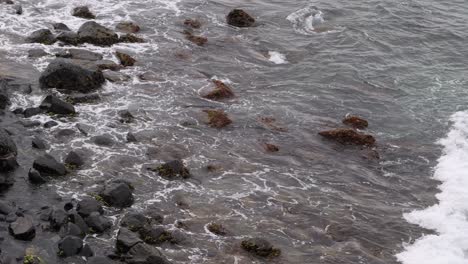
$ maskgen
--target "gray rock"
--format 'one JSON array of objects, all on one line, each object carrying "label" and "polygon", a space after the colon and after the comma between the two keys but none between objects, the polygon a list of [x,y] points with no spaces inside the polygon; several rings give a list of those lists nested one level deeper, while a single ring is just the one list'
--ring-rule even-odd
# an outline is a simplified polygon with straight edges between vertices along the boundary
[{"label": "gray rock", "polygon": [[16,239],[21,240],[27,240],[25,241],[31,240],[35,237],[36,231],[35,233],[35,228],[31,217],[29,216],[25,216],[23,217],[19,217],[13,222],[9,225],[9,231],[12,236]]},{"label": "gray rock", "polygon": [[233,26],[240,27],[250,27],[254,25],[255,21],[255,19],[243,10],[241,9],[234,9],[227,15],[226,19],[228,24]]},{"label": "gray rock", "polygon": [[74,151],[70,151],[66,158],[65,159],[65,164],[78,168],[84,165],[84,158],[78,153]]},{"label": "gray rock", "polygon": [[42,102],[40,106],[41,109],[49,113],[52,113],[62,115],[73,115],[76,113],[73,105],[60,99],[57,97],[52,95],[48,95]]},{"label": "gray rock", "polygon": [[138,243],[130,249],[129,254],[131,257],[127,262],[127,263],[134,264],[170,264],[170,263],[164,255],[156,248],[147,244],[142,243]]},{"label": "gray rock", "polygon": [[117,252],[121,253],[125,253],[129,251],[132,247],[138,243],[141,243],[142,241],[138,236],[137,234],[124,227],[123,227],[119,230],[116,241],[116,246]]},{"label": "gray rock", "polygon": [[107,218],[101,215],[100,213],[96,212],[92,212],[89,216],[85,218],[85,221],[89,228],[89,230],[92,230],[92,232],[101,233],[107,230],[108,229],[112,226],[112,222]]},{"label": "gray rock", "polygon": [[0,172],[5,172],[10,171],[14,169],[18,166],[16,159],[17,155],[17,148],[15,142],[11,139],[10,135],[6,132],[6,130],[0,128]]},{"label": "gray rock", "polygon": [[31,33],[26,39],[25,41],[29,43],[39,43],[43,44],[50,45],[56,42],[56,39],[50,30],[46,29],[41,29]]},{"label": "gray rock", "polygon": [[31,168],[28,173],[28,179],[31,183],[36,184],[43,184],[47,182],[47,180],[43,177],[41,175],[38,171],[33,168]]},{"label": "gray rock", "polygon": [[57,53],[57,57],[69,58],[71,59],[86,60],[93,61],[102,60],[103,58],[102,54],[81,49],[70,49],[58,54]]},{"label": "gray rock", "polygon": [[57,31],[71,31],[69,27],[66,25],[62,23],[56,23],[52,24],[53,29]]},{"label": "gray rock", "polygon": [[77,205],[77,211],[81,216],[86,217],[90,215],[90,214],[94,212],[98,212],[99,214],[103,214],[103,209],[101,203],[99,202],[95,199],[88,197],[80,201]]},{"label": "gray rock", "polygon": [[28,57],[31,58],[37,58],[49,55],[47,52],[42,49],[38,48],[36,49],[32,49],[28,51]]},{"label": "gray rock", "polygon": [[107,135],[98,135],[100,136],[95,136],[90,139],[97,145],[101,146],[105,146],[110,147],[114,145],[115,143],[111,136]]},{"label": "gray rock", "polygon": [[81,41],[79,36],[77,33],[70,31],[61,31],[56,37],[57,40],[69,45],[76,45],[81,44]]},{"label": "gray rock", "polygon": [[114,44],[118,42],[119,38],[117,34],[113,31],[93,21],[90,21],[85,23],[80,27],[78,31],[78,35],[81,41],[87,43],[103,46],[109,46]]},{"label": "gray rock", "polygon": [[61,240],[59,241],[58,246],[59,251],[58,254],[61,257],[68,257],[76,255],[80,252],[83,246],[83,242],[82,239],[74,236],[66,236]]},{"label": "gray rock", "polygon": [[104,70],[103,73],[105,79],[110,81],[111,82],[123,82],[127,81],[131,78],[130,76],[123,73],[117,72],[110,70]]},{"label": "gray rock", "polygon": [[104,189],[100,194],[103,199],[108,205],[121,208],[126,207],[130,207],[133,203],[134,200],[132,187],[126,182],[117,180],[107,184]]},{"label": "gray rock", "polygon": [[73,16],[88,19],[94,19],[96,18],[94,14],[90,11],[88,6],[79,6],[74,8],[72,14]]},{"label": "gray rock", "polygon": [[33,168],[40,172],[42,174],[40,175],[58,176],[62,176],[68,174],[64,165],[56,161],[55,158],[47,154],[44,155],[36,159],[33,164]]},{"label": "gray rock", "polygon": [[34,137],[32,140],[32,147],[37,149],[44,150],[48,148],[48,147],[45,141],[37,137]]}]

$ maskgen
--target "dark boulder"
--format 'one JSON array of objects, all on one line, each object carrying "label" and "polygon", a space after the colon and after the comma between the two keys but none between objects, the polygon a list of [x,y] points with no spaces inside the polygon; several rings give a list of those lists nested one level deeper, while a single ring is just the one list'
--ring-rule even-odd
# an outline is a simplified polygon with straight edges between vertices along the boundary
[{"label": "dark boulder", "polygon": [[223,110],[207,109],[208,110],[203,110],[208,116],[208,120],[207,124],[211,127],[220,129],[232,123],[232,121],[228,116]]},{"label": "dark boulder", "polygon": [[126,136],[127,142],[131,142],[133,143],[137,142],[137,138],[136,137],[132,132],[128,132]]},{"label": "dark boulder", "polygon": [[67,174],[67,172],[65,166],[57,161],[50,155],[46,154],[36,159],[33,164],[33,168],[40,172],[42,174],[40,175],[58,176],[62,176]]},{"label": "dark boulder", "polygon": [[126,67],[129,66],[133,66],[135,64],[136,60],[129,55],[118,51],[116,53],[116,57],[117,57],[121,64],[122,65]]},{"label": "dark boulder", "polygon": [[17,4],[18,5],[14,5],[13,8],[15,12],[15,14],[20,15],[24,14],[23,13],[23,9],[21,5]]},{"label": "dark boulder", "polygon": [[15,143],[5,129],[0,128],[0,172],[5,172],[10,171],[14,169],[18,166],[16,159],[17,155],[17,148]]},{"label": "dark boulder", "polygon": [[[85,244],[80,252],[80,255],[87,258],[94,256],[94,252],[93,251],[89,245],[90,244]],[[89,263],[88,261],[87,263]]]},{"label": "dark boulder", "polygon": [[61,115],[73,115],[76,113],[73,105],[60,99],[57,97],[52,95],[48,95],[42,102],[40,106],[40,108],[49,113],[51,113]]},{"label": "dark boulder", "polygon": [[57,31],[71,31],[69,27],[66,25],[62,23],[56,23],[52,24],[53,29]]},{"label": "dark boulder", "polygon": [[360,117],[356,116],[346,116],[342,121],[343,124],[359,129],[364,129],[368,127],[368,121]]},{"label": "dark boulder", "polygon": [[88,19],[95,19],[96,17],[89,9],[87,6],[78,6],[73,9],[72,14],[73,16]]},{"label": "dark boulder", "polygon": [[341,129],[337,129],[319,132],[319,136],[320,135],[328,139],[333,140],[345,145],[354,145],[371,146],[375,144],[375,138],[371,135],[363,134],[358,132],[353,129],[339,128]]},{"label": "dark boulder", "polygon": [[116,248],[118,253],[127,253],[132,247],[138,243],[141,243],[142,241],[138,236],[137,234],[124,227],[121,227],[119,231],[117,236],[116,243]]},{"label": "dark boulder", "polygon": [[33,108],[28,108],[24,110],[23,114],[25,118],[28,118],[36,115],[44,113],[43,112],[43,110],[37,107],[31,107]]},{"label": "dark boulder", "polygon": [[50,215],[49,220],[51,227],[56,230],[60,230],[61,227],[68,222],[68,216],[64,209],[59,209],[53,209]]},{"label": "dark boulder", "polygon": [[123,32],[130,33],[136,33],[141,30],[140,29],[140,28],[136,23],[129,21],[122,21],[124,22],[120,22],[116,25],[116,29]]},{"label": "dark boulder", "polygon": [[78,34],[74,32],[70,31],[61,31],[56,37],[57,40],[60,41],[65,44],[70,45],[76,45],[81,44],[81,40]]},{"label": "dark boulder", "polygon": [[156,248],[147,244],[143,243],[138,243],[130,249],[129,254],[131,257],[127,262],[127,263],[134,264],[170,264],[170,263],[162,253]]},{"label": "dark boulder", "polygon": [[183,32],[185,33],[186,39],[199,46],[201,46],[205,45],[208,41],[209,40],[205,37],[201,36],[197,36],[188,31]]},{"label": "dark boulder", "polygon": [[66,138],[68,138],[75,135],[75,130],[71,129],[61,129],[56,133],[55,134],[55,138],[61,139]]},{"label": "dark boulder", "polygon": [[32,168],[31,168],[28,173],[28,179],[31,183],[36,184],[43,184],[47,182],[47,180],[43,177],[41,175],[38,171]]},{"label": "dark boulder", "polygon": [[101,191],[100,195],[103,199],[108,205],[121,208],[126,207],[130,207],[133,203],[134,199],[133,194],[133,187],[129,183],[120,180],[116,180],[107,184],[103,190]]},{"label": "dark boulder", "polygon": [[43,44],[50,45],[56,42],[56,39],[51,31],[47,29],[41,29],[31,33],[26,39],[26,42],[31,43],[39,43]]},{"label": "dark boulder", "polygon": [[126,34],[119,37],[119,42],[126,43],[144,43],[145,41],[145,40],[141,38],[136,36],[133,34]]},{"label": "dark boulder", "polygon": [[223,236],[227,234],[227,232],[223,225],[216,223],[211,223],[207,225],[208,232],[209,231],[214,234],[218,235]]},{"label": "dark boulder", "polygon": [[75,168],[78,168],[84,165],[84,158],[78,153],[74,151],[70,151],[68,155],[66,156],[65,161],[64,161],[67,166]]},{"label": "dark boulder", "polygon": [[65,237],[59,241],[58,246],[59,252],[58,250],[58,255],[61,257],[68,257],[73,256],[79,254],[81,250],[83,247],[83,242],[81,238],[73,236],[67,236]]},{"label": "dark boulder", "polygon": [[65,61],[61,59],[56,59],[50,63],[46,69],[41,75],[39,81],[42,88],[55,88],[68,91],[87,93],[100,87],[106,81],[100,71],[91,71],[71,63]]},{"label": "dark boulder", "polygon": [[105,231],[111,227],[112,225],[112,221],[107,218],[101,215],[100,213],[96,212],[92,212],[89,216],[85,218],[85,221],[89,228],[89,231],[95,233],[101,233]]},{"label": "dark boulder", "polygon": [[9,98],[7,94],[3,92],[0,92],[0,110],[5,110],[11,103]]},{"label": "dark boulder", "polygon": [[69,222],[67,224],[63,225],[59,232],[61,237],[72,236],[84,238],[86,234],[87,233],[83,232],[79,226],[73,223]]},{"label": "dark boulder", "polygon": [[84,219],[76,212],[72,211],[72,212],[68,214],[68,217],[69,221],[73,223],[79,227],[82,232],[83,233],[87,233],[89,229]]},{"label": "dark boulder", "polygon": [[175,160],[168,162],[159,166],[155,168],[148,168],[151,170],[157,172],[162,177],[169,180],[173,180],[182,178],[185,179],[190,177],[191,176],[189,171],[181,160]]},{"label": "dark boulder", "polygon": [[23,217],[19,217],[13,222],[9,225],[9,231],[10,233],[15,239],[28,241],[33,239],[34,238],[36,233],[32,218],[29,216],[25,216]]},{"label": "dark boulder", "polygon": [[43,124],[44,128],[49,128],[57,126],[59,124],[55,121],[49,121]]},{"label": "dark boulder", "polygon": [[36,49],[32,49],[28,51],[28,57],[31,58],[36,58],[43,57],[49,55],[49,53],[48,53],[42,49],[38,48]]},{"label": "dark boulder", "polygon": [[122,218],[121,223],[121,227],[125,227],[134,232],[138,231],[146,225],[150,224],[150,219],[144,215],[140,213],[136,212],[129,212]]},{"label": "dark boulder", "polygon": [[227,15],[226,19],[228,24],[233,26],[240,27],[250,27],[255,23],[255,19],[243,10],[241,9],[234,9]]},{"label": "dark boulder", "polygon": [[251,239],[243,240],[241,244],[241,245],[243,249],[251,253],[261,257],[276,257],[280,255],[281,254],[281,250],[273,247],[270,242],[262,238],[249,238]]},{"label": "dark boulder", "polygon": [[265,150],[265,151],[270,152],[277,152],[279,151],[279,147],[273,144],[269,143],[264,143],[263,146]]},{"label": "dark boulder", "polygon": [[144,240],[143,241],[149,244],[158,245],[168,241],[172,241],[172,237],[171,233],[166,230],[162,227],[158,226],[154,226],[146,225],[144,227],[139,230],[140,237]]},{"label": "dark boulder", "polygon": [[101,203],[96,200],[96,199],[88,197],[87,197],[78,202],[77,207],[77,211],[81,216],[86,217],[90,215],[90,214],[94,212],[98,212],[99,214],[103,214],[103,209]]},{"label": "dark boulder", "polygon": [[5,201],[0,201],[0,214],[3,215],[7,215],[14,212],[15,209],[14,208],[9,202]]},{"label": "dark boulder", "polygon": [[93,21],[90,21],[85,23],[80,27],[78,31],[78,35],[81,41],[87,43],[103,46],[109,46],[119,42],[119,38],[117,34],[113,31]]}]

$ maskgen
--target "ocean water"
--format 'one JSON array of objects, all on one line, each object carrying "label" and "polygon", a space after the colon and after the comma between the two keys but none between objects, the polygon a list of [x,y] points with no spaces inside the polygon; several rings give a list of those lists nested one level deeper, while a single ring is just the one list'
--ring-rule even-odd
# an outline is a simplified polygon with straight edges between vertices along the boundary
[{"label": "ocean water", "polygon": [[[111,179],[125,178],[135,185],[135,210],[154,209],[164,214],[164,228],[183,233],[185,241],[177,245],[163,245],[159,248],[173,263],[267,263],[242,251],[239,246],[240,240],[252,236],[264,237],[283,251],[282,256],[268,263],[358,263],[449,264],[468,263],[467,206],[468,141],[467,114],[468,8],[466,1],[285,1],[259,1],[153,0],[139,1],[93,0],[81,1],[38,0],[21,2],[25,14],[17,16],[9,5],[0,4],[0,47],[2,59],[43,70],[55,56],[34,59],[26,57],[28,50],[39,47],[52,54],[70,47],[24,43],[23,39],[34,30],[51,27],[52,23],[63,22],[76,31],[86,20],[69,15],[75,6],[86,5],[97,15],[96,22],[113,29],[119,21],[132,20],[141,26],[140,36],[147,42],[100,47],[86,44],[79,47],[101,53],[115,62],[114,51],[125,51],[137,60],[136,66],[120,70],[132,77],[126,83],[108,83],[98,92],[102,98],[98,103],[77,105],[78,117],[55,120],[60,124],[51,130],[26,129],[13,138],[18,144],[27,146],[26,138],[39,134],[51,144],[50,153],[61,160],[72,148],[84,151],[88,157],[85,167],[61,180],[54,181],[38,191],[55,190],[64,198],[79,198],[93,193],[98,186]],[[319,137],[317,133],[322,130],[343,127],[341,120],[347,113],[366,117],[370,125],[366,132],[375,136],[378,144],[372,149],[342,146]],[[166,181],[145,168],[172,159],[182,159],[195,177],[186,181]],[[125,212],[106,208],[106,214],[114,218],[116,225],[108,235],[86,237],[86,241],[101,255],[113,249],[118,221]],[[232,87],[237,97],[227,102],[214,102],[200,98],[200,92],[210,87],[212,79],[220,79]],[[257,26],[240,30],[226,25],[225,16],[232,8],[244,8],[257,19]],[[222,130],[207,127],[202,109],[221,108],[232,118],[233,124]],[[183,21],[187,18],[199,19],[203,27],[194,33],[208,37],[208,43],[201,48],[185,40]],[[15,93],[11,109],[39,105],[46,92],[35,88],[31,94]],[[89,137],[109,133],[118,144],[111,148],[94,146]],[[231,235],[223,237],[212,235],[205,227],[212,221],[222,223]],[[7,194],[33,207],[35,203],[17,195],[24,186],[17,182]],[[118,121],[119,110],[128,110],[137,118],[135,123],[123,124]],[[22,152],[20,158],[21,167],[28,168],[39,152]],[[76,135],[68,138],[57,137],[58,130],[66,128],[76,130]],[[90,136],[83,136],[76,129],[77,123],[90,126]],[[263,143],[279,145],[278,153],[265,153]],[[129,131],[137,135],[138,143],[125,144],[125,136]],[[55,247],[51,241],[35,245],[45,250]],[[54,117],[40,115],[29,119],[44,122]],[[148,81],[138,78],[143,73],[152,76]],[[45,259],[52,263],[58,260],[52,255]],[[187,228],[179,229],[177,222],[184,222]],[[208,164],[220,169],[208,172]]]}]

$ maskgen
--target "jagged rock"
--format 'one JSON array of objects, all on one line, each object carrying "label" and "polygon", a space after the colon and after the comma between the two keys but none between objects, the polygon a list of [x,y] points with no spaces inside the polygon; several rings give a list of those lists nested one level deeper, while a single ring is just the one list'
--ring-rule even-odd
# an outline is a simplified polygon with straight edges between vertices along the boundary
[{"label": "jagged rock", "polygon": [[66,156],[65,160],[65,164],[72,167],[77,168],[82,167],[80,166],[84,165],[84,160],[82,156],[76,152],[74,151],[70,151],[68,155]]},{"label": "jagged rock", "polygon": [[57,31],[71,31],[69,27],[66,25],[62,23],[56,23],[52,24],[53,29]]},{"label": "jagged rock", "polygon": [[88,19],[94,19],[97,17],[90,11],[88,6],[79,6],[74,8],[72,14],[73,16]]},{"label": "jagged rock", "polygon": [[50,63],[46,69],[41,75],[39,81],[42,88],[55,88],[68,91],[80,92],[87,93],[100,87],[106,81],[100,71],[91,71],[71,63],[67,62],[62,59],[56,59]]},{"label": "jagged rock", "polygon": [[52,95],[48,95],[42,102],[40,106],[41,109],[49,113],[57,114],[62,115],[72,115],[76,114],[75,109],[73,105],[67,102],[63,101],[57,97]]},{"label": "jagged rock", "polygon": [[17,155],[17,147],[15,143],[5,129],[0,128],[0,172],[5,172],[10,171],[14,169],[18,166],[16,159]]},{"label": "jagged rock", "polygon": [[150,168],[148,169],[157,172],[162,177],[166,179],[171,180],[182,178],[185,179],[190,177],[191,176],[189,171],[181,160],[175,160],[168,162],[157,167],[153,169],[154,168]]},{"label": "jagged rock", "polygon": [[36,233],[32,218],[29,216],[25,216],[23,217],[19,217],[13,222],[9,225],[9,231],[12,236],[16,239],[20,240],[24,240],[28,241],[33,239],[34,238]]},{"label": "jagged rock", "polygon": [[105,231],[111,227],[112,226],[112,222],[108,219],[97,212],[92,212],[89,216],[85,218],[85,221],[88,226],[90,231],[92,232],[101,233]]},{"label": "jagged rock", "polygon": [[328,139],[333,140],[345,145],[356,145],[371,146],[375,144],[375,139],[372,135],[363,134],[358,132],[353,129],[339,128],[341,129],[337,129],[319,132],[319,136],[320,135]]},{"label": "jagged rock", "polygon": [[138,236],[137,234],[124,227],[123,227],[119,230],[116,241],[116,246],[117,252],[122,253],[127,253],[132,247],[138,243],[141,243],[142,241]]},{"label": "jagged rock", "polygon": [[208,117],[208,125],[214,128],[222,128],[232,123],[232,121],[228,116],[223,110],[214,110],[208,109],[210,110],[203,110],[203,112],[207,113]]},{"label": "jagged rock", "polygon": [[48,148],[48,147],[45,141],[37,137],[34,137],[32,140],[32,147],[38,149],[43,150]]},{"label": "jagged rock", "polygon": [[201,26],[201,22],[197,20],[193,19],[187,19],[184,21],[184,25],[185,25],[192,28],[197,29],[199,29]]},{"label": "jagged rock", "polygon": [[111,206],[123,208],[124,207],[130,207],[133,203],[134,200],[133,195],[133,189],[130,184],[124,181],[117,180],[111,182],[105,186],[104,190],[99,194],[107,204]]},{"label": "jagged rock", "polygon": [[[85,244],[80,252],[80,255],[87,258],[94,256],[94,253],[90,246],[87,244]],[[89,263],[89,262],[90,261],[86,262]]]},{"label": "jagged rock", "polygon": [[100,136],[95,136],[90,139],[97,145],[101,146],[105,146],[110,147],[112,146],[116,143],[115,142],[112,138],[111,136],[107,135],[98,135]]},{"label": "jagged rock", "polygon": [[136,33],[140,31],[140,27],[135,23],[130,21],[122,21],[124,22],[120,22],[116,25],[116,29],[123,32],[130,33]]},{"label": "jagged rock", "polygon": [[136,60],[129,55],[118,51],[116,52],[116,56],[119,60],[121,64],[122,65],[126,67],[129,66],[133,66],[135,64]]},{"label": "jagged rock", "polygon": [[241,9],[234,9],[227,15],[226,19],[228,24],[233,26],[240,27],[250,27],[255,23],[255,19],[243,10]]},{"label": "jagged rock", "polygon": [[41,173],[41,175],[58,176],[62,176],[68,174],[64,165],[56,161],[55,158],[50,155],[46,154],[36,159],[33,164],[33,168],[35,169]]},{"label": "jagged rock", "polygon": [[38,48],[36,49],[32,49],[28,51],[28,57],[31,58],[37,58],[49,55],[49,53],[48,53],[42,49]]},{"label": "jagged rock", "polygon": [[26,39],[26,42],[31,43],[39,43],[43,44],[50,45],[56,42],[56,39],[51,31],[47,29],[41,29],[31,33]]},{"label": "jagged rock", "polygon": [[279,256],[282,252],[278,249],[274,248],[273,247],[267,240],[260,238],[252,238],[242,241],[241,245],[243,249],[258,256],[263,257],[275,257]]},{"label": "jagged rock", "polygon": [[82,41],[77,33],[70,31],[63,31],[59,33],[56,38],[57,40],[69,45],[76,45],[81,44]]},{"label": "jagged rock", "polygon": [[117,34],[113,31],[93,21],[90,21],[85,23],[80,27],[78,31],[78,35],[81,41],[87,43],[103,46],[109,46],[119,42],[119,38]]},{"label": "jagged rock", "polygon": [[58,246],[59,252],[58,250],[58,255],[61,257],[68,257],[76,255],[80,252],[83,246],[83,242],[81,238],[73,236],[67,236],[65,237],[59,241]]},{"label": "jagged rock", "polygon": [[99,202],[95,199],[88,197],[87,197],[78,202],[77,207],[77,211],[81,216],[86,217],[90,215],[90,214],[94,212],[98,212],[99,214],[103,214],[103,209],[101,203]]},{"label": "jagged rock", "polygon": [[364,129],[368,127],[368,121],[360,117],[356,116],[347,116],[342,120],[343,124],[359,129]]},{"label": "jagged rock", "polygon": [[212,100],[217,100],[228,99],[234,97],[234,93],[231,88],[224,83],[218,80],[212,80],[213,84],[215,85],[215,89],[212,90],[207,93],[202,95],[205,98]]},{"label": "jagged rock", "polygon": [[40,173],[36,170],[32,168],[31,168],[28,173],[28,179],[31,183],[36,184],[42,184],[47,182],[45,178],[42,177]]},{"label": "jagged rock", "polygon": [[122,218],[121,223],[121,227],[125,227],[134,232],[138,231],[139,230],[144,226],[148,224],[150,224],[150,219],[144,215],[140,213],[134,212],[129,212]]}]

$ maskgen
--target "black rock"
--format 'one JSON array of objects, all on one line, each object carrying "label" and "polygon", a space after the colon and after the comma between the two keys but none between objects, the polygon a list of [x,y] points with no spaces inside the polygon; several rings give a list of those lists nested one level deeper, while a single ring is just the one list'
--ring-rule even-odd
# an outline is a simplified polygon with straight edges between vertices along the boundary
[{"label": "black rock", "polygon": [[10,171],[14,169],[18,166],[16,159],[17,155],[17,148],[15,143],[11,138],[7,131],[1,128],[0,129],[0,172],[5,172]]},{"label": "black rock", "polygon": [[175,160],[171,161],[161,165],[154,169],[150,168],[150,170],[158,172],[159,175],[164,178],[169,180],[173,180],[181,178],[185,179],[190,177],[191,176],[189,171],[185,166],[181,160]]},{"label": "black rock", "polygon": [[57,97],[52,95],[48,95],[42,102],[40,106],[40,108],[47,112],[62,115],[73,115],[76,113],[73,105],[64,101],[63,101]]},{"label": "black rock", "polygon": [[55,88],[63,90],[87,93],[100,87],[105,81],[105,80],[101,72],[97,71],[91,71],[71,63],[64,61],[61,59],[56,59],[50,63],[46,69],[41,75],[39,81],[42,88]]},{"label": "black rock", "polygon": [[70,212],[68,216],[69,221],[73,223],[79,227],[81,229],[82,233],[87,233],[89,229],[84,219],[76,212]]},{"label": "black rock", "polygon": [[72,166],[77,168],[82,166],[83,164],[84,166],[84,160],[82,156],[76,152],[71,150],[65,159],[65,164]]},{"label": "black rock", "polygon": [[48,148],[48,147],[45,141],[37,137],[34,137],[32,140],[32,147],[37,149],[44,150]]},{"label": "black rock", "polygon": [[75,130],[71,129],[60,129],[55,135],[56,138],[64,138],[69,137],[75,135]]},{"label": "black rock", "polygon": [[74,104],[83,103],[92,103],[97,101],[100,100],[100,96],[98,94],[92,93],[94,94],[74,94],[68,97],[67,96],[67,100]]},{"label": "black rock", "polygon": [[36,127],[41,125],[41,122],[36,120],[37,121],[23,120],[25,121],[21,121],[22,125],[26,128]]},{"label": "black rock", "polygon": [[23,216],[25,217],[19,217],[13,222],[9,225],[9,231],[10,233],[15,239],[28,241],[33,239],[35,236],[35,228],[31,217],[27,216]]},{"label": "black rock", "polygon": [[125,110],[120,110],[118,113],[118,114],[120,118],[120,122],[123,123],[130,123],[134,121],[134,116],[129,112],[131,111]]},{"label": "black rock", "polygon": [[58,123],[54,121],[49,121],[43,124],[44,128],[50,128],[58,125]]},{"label": "black rock", "polygon": [[76,45],[81,44],[81,42],[80,38],[77,33],[70,31],[63,31],[59,33],[56,38],[57,40],[69,45]]},{"label": "black rock", "polygon": [[36,184],[43,184],[47,182],[45,178],[41,176],[41,175],[38,171],[33,168],[31,168],[28,173],[28,179],[31,183]]},{"label": "black rock", "polygon": [[156,248],[147,244],[143,243],[138,243],[130,249],[129,254],[132,257],[126,262],[133,264],[170,264],[170,263],[162,253]]},{"label": "black rock", "polygon": [[227,15],[226,19],[228,24],[233,26],[240,27],[248,27],[252,26],[255,22],[255,19],[247,13],[241,9],[234,9]]},{"label": "black rock", "polygon": [[102,146],[107,146],[109,147],[114,145],[115,143],[111,136],[107,135],[98,135],[100,136],[95,136],[90,139],[97,145]]},{"label": "black rock", "polygon": [[125,227],[134,232],[138,231],[139,230],[144,226],[150,224],[150,219],[144,215],[140,213],[134,212],[129,212],[122,218],[121,223],[121,227]]},{"label": "black rock", "polygon": [[85,23],[80,27],[78,31],[78,35],[81,41],[87,43],[103,46],[109,46],[119,42],[119,38],[117,34],[113,31],[93,21],[90,21]]},{"label": "black rock", "polygon": [[23,108],[17,108],[11,112],[16,115],[23,114],[24,110]]},{"label": "black rock", "polygon": [[0,214],[5,215],[7,215],[14,212],[14,207],[9,204],[8,202],[4,201],[0,201]]},{"label": "black rock", "polygon": [[72,14],[73,16],[88,19],[94,19],[96,18],[94,14],[91,12],[87,6],[80,6],[74,8]]},{"label": "black rock", "polygon": [[100,256],[96,256],[88,259],[87,264],[116,264],[116,262],[109,258],[104,257]]},{"label": "black rock", "polygon": [[27,118],[43,113],[43,109],[42,111],[41,109],[37,107],[32,107],[34,108],[28,108],[24,110],[23,114],[25,118]]},{"label": "black rock", "polygon": [[33,164],[33,168],[40,172],[42,174],[40,175],[58,176],[62,176],[68,174],[64,165],[56,161],[55,158],[47,154],[44,155],[36,159]]},{"label": "black rock", "polygon": [[56,23],[52,24],[53,29],[59,31],[71,31],[69,27],[66,25],[62,23]]},{"label": "black rock", "polygon": [[137,142],[137,140],[134,134],[130,132],[128,132],[126,136],[127,142],[133,142],[131,143]]},{"label": "black rock", "polygon": [[112,222],[107,218],[103,216],[99,213],[98,212],[94,212],[89,215],[89,216],[85,218],[85,221],[88,226],[90,231],[93,232],[97,233],[101,233],[108,229],[112,226]]},{"label": "black rock", "polygon": [[77,211],[81,216],[86,217],[90,215],[90,214],[94,212],[98,212],[99,214],[103,214],[103,209],[101,203],[94,199],[89,197],[87,197],[80,201],[77,205]]},{"label": "black rock", "polygon": [[55,209],[51,212],[49,220],[52,228],[56,230],[59,230],[62,226],[68,222],[68,216],[66,212],[62,209]]},{"label": "black rock", "polygon": [[74,236],[84,238],[86,234],[86,233],[82,231],[80,227],[73,223],[69,222],[67,224],[63,225],[61,229],[60,230],[60,236],[63,237],[70,236]]},{"label": "black rock", "polygon": [[130,207],[133,203],[134,200],[132,191],[132,187],[127,183],[123,181],[116,180],[116,181],[111,182],[105,186],[104,190],[99,194],[108,205],[121,208],[126,207]]},{"label": "black rock", "polygon": [[251,239],[243,240],[241,244],[241,245],[243,249],[258,256],[263,257],[274,257],[278,256],[282,253],[279,249],[273,248],[273,246],[266,240],[262,238],[249,238]]},{"label": "black rock", "polygon": [[36,49],[32,49],[28,51],[28,57],[31,58],[37,58],[49,55],[47,52],[42,49],[38,48]]},{"label": "black rock", "polygon": [[18,215],[17,217],[16,213],[13,212],[9,214],[5,217],[5,221],[8,223],[11,223],[16,221],[18,219]]},{"label": "black rock", "polygon": [[46,29],[41,29],[31,33],[26,39],[26,42],[31,43],[39,43],[43,44],[50,45],[56,42],[56,40],[53,34],[50,30]]},{"label": "black rock", "polygon": [[172,240],[172,236],[171,233],[166,230],[162,227],[158,226],[153,226],[147,225],[140,229],[139,232],[140,236],[146,243],[151,244],[157,245]]},{"label": "black rock", "polygon": [[67,236],[65,237],[59,241],[58,246],[59,252],[58,250],[58,255],[61,257],[68,257],[76,255],[80,252],[83,246],[83,242],[81,238],[72,236]]},{"label": "black rock", "polygon": [[19,15],[23,14],[23,9],[21,5],[16,5],[12,8],[14,8],[15,14]]},{"label": "black rock", "polygon": [[[94,256],[94,253],[90,246],[87,244],[85,244],[82,249],[80,253],[81,256],[88,258]],[[86,262],[89,263],[89,262],[90,261]]]},{"label": "black rock", "polygon": [[119,230],[116,241],[116,246],[117,252],[121,253],[125,253],[129,251],[132,247],[138,243],[141,243],[142,241],[138,236],[137,234],[124,227],[123,227]]},{"label": "black rock", "polygon": [[11,103],[7,94],[3,92],[0,92],[0,110],[5,110],[10,104]]}]

